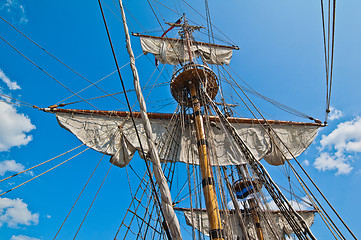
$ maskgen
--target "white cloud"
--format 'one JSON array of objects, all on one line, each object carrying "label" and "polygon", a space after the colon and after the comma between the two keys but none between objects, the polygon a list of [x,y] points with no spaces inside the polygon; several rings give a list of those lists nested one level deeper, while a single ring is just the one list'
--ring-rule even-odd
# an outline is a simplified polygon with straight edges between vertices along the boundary
[{"label": "white cloud", "polygon": [[46,218],[51,219],[51,215],[47,214],[49,215],[46,215]]},{"label": "white cloud", "polygon": [[332,154],[326,152],[322,152],[319,157],[315,160],[314,166],[319,170],[323,171],[330,170],[337,170],[336,175],[345,174],[349,174],[352,170],[353,168],[345,157],[346,156],[340,155],[341,156],[331,155]]},{"label": "white cloud", "polygon": [[308,166],[309,166],[309,161],[308,160],[304,160],[303,163],[303,165]]},{"label": "white cloud", "polygon": [[339,118],[343,117],[343,113],[339,110],[336,109],[332,107],[330,107],[330,112],[328,118],[328,119],[332,121],[333,120],[339,119]]},{"label": "white cloud", "polygon": [[317,169],[322,171],[331,170],[337,170],[336,175],[343,174],[347,174],[351,172],[353,168],[351,165],[352,154],[359,153],[361,152],[361,117],[356,117],[355,119],[341,123],[328,135],[323,135],[320,142],[321,146],[320,151],[320,155],[315,161],[314,165]]},{"label": "white cloud", "polygon": [[39,214],[37,213],[32,214],[29,210],[27,204],[22,201],[24,200],[17,198],[18,199],[0,198],[0,227],[6,223],[8,227],[15,228],[16,228],[20,225],[37,225],[39,221]]},{"label": "white cloud", "polygon": [[24,235],[16,235],[18,236],[13,235],[10,240],[39,240],[41,239],[26,236]]},{"label": "white cloud", "polygon": [[12,146],[19,146],[28,144],[32,139],[32,135],[27,135],[27,133],[36,128],[31,122],[29,118],[23,114],[17,112],[17,110],[11,105],[0,101],[0,152],[9,150]]},{"label": "white cloud", "polygon": [[0,162],[0,176],[4,176],[6,172],[19,172],[24,170],[25,169],[23,165],[19,163],[16,163],[15,160],[7,160]]},{"label": "white cloud", "polygon": [[0,4],[0,10],[2,10],[8,14],[12,20],[12,21],[20,23],[27,23],[28,21],[28,20],[25,13],[25,9],[24,5],[20,4],[21,3],[17,0],[5,0],[5,2],[1,3]]},{"label": "white cloud", "polygon": [[0,78],[7,86],[10,90],[14,90],[21,89],[19,85],[14,81],[12,81],[6,76],[4,72],[0,69]]}]

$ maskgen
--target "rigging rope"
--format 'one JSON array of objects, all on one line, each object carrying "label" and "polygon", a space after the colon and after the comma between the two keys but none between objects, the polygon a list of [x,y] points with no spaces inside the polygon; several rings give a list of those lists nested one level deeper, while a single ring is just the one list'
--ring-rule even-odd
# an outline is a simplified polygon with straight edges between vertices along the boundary
[{"label": "rigging rope", "polygon": [[113,165],[113,163],[112,163],[109,168],[104,178],[103,178],[102,182],[97,191],[87,211],[79,227],[78,228],[76,233],[73,239],[74,240],[77,236],[86,218],[98,195],[107,177]]},{"label": "rigging rope", "polygon": [[138,73],[135,65],[135,61],[133,52],[131,48],[131,44],[130,39],[128,28],[126,23],[126,19],[123,7],[122,0],[119,0],[119,4],[121,9],[124,30],[126,37],[126,43],[127,49],[130,59],[130,64],[133,74],[133,81],[137,96],[140,107],[140,112],[144,127],[145,132],[147,137],[147,141],[151,159],[153,164],[154,175],[159,186],[162,200],[161,202],[163,209],[164,216],[169,228],[173,238],[176,239],[181,239],[181,236],[179,223],[172,206],[172,201],[170,192],[169,187],[166,183],[164,174],[161,168],[159,156],[154,142],[154,137],[152,129],[148,117],[146,108],[146,104],[140,86]]},{"label": "rigging rope", "polygon": [[[326,17],[324,11],[324,4],[323,0],[321,0],[321,12],[322,22],[323,38],[324,50],[325,60],[326,82],[326,108],[325,119],[324,123],[327,124],[328,116],[330,112],[331,93],[333,77],[334,53],[335,34],[336,12],[336,0],[333,0],[331,5],[331,0],[328,1],[328,11],[327,18],[328,16],[327,39],[327,44],[326,41],[326,28],[325,19]],[[331,20],[332,22],[332,28],[331,25]]]},{"label": "rigging rope", "polygon": [[[42,47],[18,29],[10,23],[0,16],[0,18],[15,30],[31,42],[46,53],[47,54],[58,62],[60,63],[67,68],[80,77],[90,83],[91,83],[91,86],[94,86],[103,92],[107,94],[108,94],[106,91],[99,87],[94,83],[89,80],[83,76],[75,70],[56,57],[48,51]],[[120,102],[120,100],[115,98],[114,99]]]},{"label": "rigging rope", "polygon": [[[118,75],[122,86],[130,114],[137,137],[138,140],[140,145],[141,150],[149,175],[152,176],[149,165],[146,159],[147,159],[140,138],[134,119],[133,114],[125,88],[124,84],[120,71],[118,71]],[[115,54],[115,52],[111,39],[109,31],[104,14],[102,6],[100,0],[98,0],[98,2],[102,16],[102,17],[106,31],[113,56],[117,69],[119,69],[117,58]],[[160,212],[164,219],[164,213],[162,209],[160,200],[159,199],[157,194],[155,194],[157,203],[159,204],[160,208]],[[153,190],[155,191],[155,185],[153,181],[152,177],[150,177]],[[164,226],[166,231],[168,230],[167,226],[165,224]]]},{"label": "rigging rope", "polygon": [[82,144],[72,149],[57,156],[43,162],[32,167],[17,173],[5,178],[0,180],[0,182],[2,182],[6,180],[10,179],[21,174],[29,171],[44,164],[54,160],[66,154],[71,152],[84,145],[86,144]]},{"label": "rigging rope", "polygon": [[70,158],[55,166],[40,174],[20,184],[15,187],[12,188],[0,194],[0,197],[20,187],[26,184],[27,183],[32,181],[41,176],[45,174],[62,165],[72,159],[78,156],[86,151],[90,149],[91,148],[88,148]]},{"label": "rigging rope", "polygon": [[71,213],[81,196],[87,186],[94,174],[101,162],[104,156],[104,153],[103,155],[97,164],[87,181],[83,188],[79,194],[76,200],[71,208],[68,213],[61,225],[53,239],[54,240],[55,240],[61,230]]},{"label": "rigging rope", "polygon": [[0,35],[0,39],[1,39],[18,53],[28,61],[31,63],[41,71],[44,73],[59,84],[66,89],[78,97],[83,100],[94,108],[100,110],[94,106],[90,103],[85,101],[82,97],[75,93],[69,88],[62,83],[50,74],[43,69],[38,65],[30,59],[27,57],[16,48],[7,41],[2,37]]}]

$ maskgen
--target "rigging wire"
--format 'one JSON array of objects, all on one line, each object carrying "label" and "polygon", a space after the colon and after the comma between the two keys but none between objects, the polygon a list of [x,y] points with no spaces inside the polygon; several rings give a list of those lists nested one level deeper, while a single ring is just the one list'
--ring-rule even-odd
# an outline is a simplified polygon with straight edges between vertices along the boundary
[{"label": "rigging wire", "polygon": [[[7,41],[2,37],[0,35],[0,39],[1,39],[18,53],[28,61],[31,63],[41,71],[44,73],[59,84],[63,87],[69,91],[74,94],[81,99],[84,100],[82,97],[75,93],[69,88],[62,83],[50,74],[43,69],[38,65],[30,59],[27,57],[16,48]],[[87,103],[96,109],[99,110],[99,109],[90,103],[89,102],[85,102]]]},{"label": "rigging wire", "polygon": [[[85,220],[88,215],[88,214],[96,199],[105,181],[113,165],[114,161],[113,161],[110,166],[98,189],[88,209],[79,227],[78,228],[76,233],[73,239],[74,240],[77,236]],[[103,156],[102,159],[104,156],[103,154]]]},{"label": "rigging wire", "polygon": [[[121,91],[119,92],[118,92],[110,94],[100,96],[87,99],[85,100],[88,101],[94,100],[107,97],[111,95],[115,95],[122,94],[125,92]],[[166,82],[165,82],[143,87],[142,90],[145,90],[150,88],[164,86],[170,83],[168,82],[170,81]],[[79,100],[81,101],[76,101],[72,102],[59,104],[59,107],[61,107],[73,104],[84,102],[83,100]],[[131,90],[127,90],[127,92],[133,92],[136,90],[134,89],[129,89]]]},{"label": "rigging wire", "polygon": [[[70,70],[77,75],[88,82],[91,83],[91,86],[94,86],[103,92],[107,94],[108,94],[106,91],[99,87],[94,83],[93,83],[75,70],[56,57],[33,40],[18,29],[13,25],[0,16],[0,20],[1,19],[15,30],[31,42],[46,53],[47,54],[58,62],[60,63],[68,69]],[[115,98],[114,99],[120,102],[120,100]]]},{"label": "rigging wire", "polygon": [[[325,5],[323,0],[321,0],[321,10],[322,24],[323,38],[324,50],[325,60],[326,82],[326,108],[325,119],[324,123],[327,124],[328,116],[330,112],[331,93],[333,78],[334,53],[335,34],[336,14],[336,0],[332,0],[332,5],[330,0],[328,2],[328,12],[327,16],[328,20],[327,24],[327,35],[326,32],[326,26],[325,19],[326,17],[324,11],[324,5]],[[327,37],[327,43],[325,42]],[[332,20],[332,25],[331,23]]]},{"label": "rigging wire", "polygon": [[20,187],[26,184],[27,183],[32,181],[41,176],[45,174],[62,165],[72,159],[78,156],[86,151],[90,149],[91,148],[88,148],[70,158],[55,166],[40,174],[20,184],[15,187],[12,188],[0,194],[0,197]]},{"label": "rigging wire", "polygon": [[104,153],[103,155],[99,161],[91,174],[88,179],[86,183],[81,191],[78,196],[76,200],[71,208],[68,213],[61,225],[54,237],[53,240],[55,240],[61,230],[71,213],[81,196],[87,186],[94,174],[100,164],[102,160],[105,155]]},{"label": "rigging wire", "polygon": [[86,144],[82,144],[78,146],[57,156],[43,162],[34,166],[17,173],[14,174],[10,176],[0,180],[0,182],[2,182],[6,180],[10,179],[23,173],[25,173],[31,170],[44,164],[54,160],[62,156],[75,150],[84,145]]},{"label": "rigging wire", "polygon": [[3,101],[2,99],[2,101],[7,103],[16,105],[23,106],[31,108],[36,108],[36,109],[40,108],[38,107],[37,106],[23,101],[12,97],[8,95],[2,94],[0,91],[0,96],[5,97],[3,98],[8,98],[8,99],[16,101],[16,103],[14,103],[10,101]]},{"label": "rigging wire", "polygon": [[[74,96],[76,96],[76,94],[78,94],[82,92],[92,86],[94,85],[92,84],[96,84],[111,76],[112,75],[118,71],[116,70],[102,78],[90,85],[77,92],[77,93],[70,96],[62,100],[55,104],[57,105]],[[119,71],[130,63],[131,62],[129,62],[125,64],[119,68]],[[142,56],[143,54],[143,53],[139,55],[136,58],[136,59]],[[124,105],[126,105],[122,102],[120,102]]]},{"label": "rigging wire", "polygon": [[22,107],[20,106],[32,108],[34,107],[28,105],[17,103],[16,103],[9,101],[4,100],[0,100],[0,102],[2,102],[7,104],[16,105],[14,106],[19,106]]},{"label": "rigging wire", "polygon": [[229,68],[248,88],[243,87],[237,84],[237,86],[239,89],[243,89],[245,91],[261,98],[272,104],[278,108],[284,111],[294,115],[300,117],[315,121],[316,119],[304,113],[286,105],[281,103],[266,96],[260,93],[259,93],[253,88],[244,80],[238,75],[232,67],[228,66]]}]

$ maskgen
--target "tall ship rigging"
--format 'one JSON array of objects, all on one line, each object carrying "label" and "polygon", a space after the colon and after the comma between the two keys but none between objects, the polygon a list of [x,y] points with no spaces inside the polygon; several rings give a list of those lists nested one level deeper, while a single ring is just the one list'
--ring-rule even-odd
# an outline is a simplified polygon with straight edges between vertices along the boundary
[{"label": "tall ship rigging", "polygon": [[[305,171],[302,176],[294,168],[295,163],[303,170],[297,159],[310,145],[316,137],[319,129],[328,124],[305,114],[308,122],[273,120],[267,119],[252,100],[248,97],[249,93],[260,97],[282,109],[297,114],[301,113],[260,94],[250,88],[241,87],[229,66],[234,52],[240,50],[238,46],[215,43],[209,11],[206,7],[208,28],[192,23],[187,14],[182,13],[176,22],[165,22],[167,27],[160,36],[141,33],[129,33],[124,6],[119,0],[119,9],[125,34],[134,88],[139,109],[130,104],[121,71],[116,71],[121,81],[128,109],[124,111],[98,109],[94,110],[67,108],[68,103],[62,102],[46,107],[36,107],[41,111],[54,114],[60,126],[75,135],[87,148],[110,156],[109,165],[121,168],[130,168],[134,173],[133,179],[127,179],[131,192],[131,199],[113,239],[230,239],[234,240],[293,239],[317,239],[311,228],[317,214],[324,221],[325,227],[335,239],[346,239],[330,217],[303,178],[310,177]],[[172,112],[147,112],[147,99],[143,95],[137,62],[131,45],[140,44],[143,54],[151,59],[156,71],[162,66],[172,72],[167,82],[175,107]],[[101,1],[98,1],[117,70],[120,69],[112,40]],[[283,169],[285,180],[278,185],[267,170],[267,166],[278,166]],[[135,158],[145,166],[142,173],[130,166]],[[198,40],[195,34],[206,30],[209,41]],[[57,238],[77,202],[75,202],[55,236]],[[246,117],[239,113],[240,109],[249,112],[252,117]],[[307,179],[316,191],[320,191],[312,179]],[[181,186],[173,183],[180,178]],[[352,232],[347,228],[352,236],[356,239]],[[282,185],[289,185],[288,190]]]}]

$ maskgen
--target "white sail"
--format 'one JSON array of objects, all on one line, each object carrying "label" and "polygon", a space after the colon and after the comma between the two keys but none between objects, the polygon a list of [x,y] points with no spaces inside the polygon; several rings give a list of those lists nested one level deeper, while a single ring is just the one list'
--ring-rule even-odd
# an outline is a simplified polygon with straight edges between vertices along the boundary
[{"label": "white sail", "polygon": [[[180,209],[183,213],[185,217],[187,225],[191,226],[195,228],[205,235],[209,237],[209,225],[207,213],[205,210],[193,209],[193,214],[191,209]],[[271,211],[271,216],[273,219],[274,226],[273,230],[276,235],[282,239],[286,239],[285,236],[289,236],[293,232],[291,228],[282,214],[278,211]],[[225,211],[221,211],[221,216],[222,222],[228,226],[232,231],[232,239],[242,239],[243,234],[240,226],[238,218],[234,211],[235,210],[230,210],[226,216]],[[249,236],[253,240],[258,240],[251,215],[247,214],[243,214],[244,219]],[[313,224],[315,212],[313,211],[297,211],[300,216],[304,219],[306,223],[309,227]],[[261,225],[263,234],[265,240],[271,240],[276,239],[273,235],[272,231],[267,230],[269,226],[261,221]]]},{"label": "white sail", "polygon": [[[70,131],[81,141],[89,147],[95,150],[112,156],[111,162],[120,167],[124,167],[129,163],[136,151],[140,151],[140,146],[131,119],[126,117],[102,115],[76,113],[71,112],[57,112],[56,115],[60,126]],[[248,147],[253,154],[258,160],[265,159],[271,164],[276,165],[283,164],[284,160],[283,155],[288,159],[293,159],[287,150],[289,149],[295,157],[299,156],[312,142],[317,134],[318,125],[307,124],[272,124],[273,128],[282,141],[287,145],[288,149],[281,146],[282,155],[274,145],[273,141],[265,131],[269,131],[263,125],[252,123],[234,123],[233,125]],[[197,152],[195,132],[193,128],[193,124],[187,124],[185,129],[177,128],[174,133],[172,141],[178,143],[178,148],[172,148],[170,152],[164,153],[160,152],[161,161],[175,161],[199,165],[199,161]],[[218,122],[211,123],[211,130],[207,132],[213,136],[209,141],[213,140],[212,145],[215,149],[216,157],[211,159],[211,164],[220,166],[245,164],[246,161],[232,143],[232,139],[229,138]],[[154,137],[156,144],[165,135],[172,121],[168,119],[156,119],[152,118],[151,123]],[[143,124],[139,118],[134,118],[137,126],[143,147],[146,153],[148,152]]]},{"label": "white sail", "polygon": [[[160,38],[140,37],[141,46],[143,51],[145,54],[150,53],[154,55],[158,61],[164,64],[169,64],[174,65],[185,62],[190,61],[187,46],[185,41],[179,39]],[[195,44],[191,44],[191,50],[193,58],[201,57],[203,61],[209,64],[215,64],[219,65],[224,64],[229,64],[231,60],[232,56],[232,49],[230,48],[215,45]]]},{"label": "white sail", "polygon": [[[187,225],[194,227],[205,235],[209,237],[209,225],[207,213],[206,211],[198,209],[193,209],[193,214],[190,209],[181,209],[185,217]],[[271,216],[275,224],[273,229],[272,229],[275,234],[282,239],[285,239],[286,234],[288,236],[293,233],[292,229],[289,225],[286,220],[279,211],[271,211]],[[221,213],[221,218],[223,223],[230,225],[229,228],[232,229],[232,233],[230,233],[234,239],[242,239],[243,234],[240,226],[239,225],[239,221],[234,211],[228,211],[227,216],[223,210]],[[243,214],[243,215],[250,239],[258,240],[251,215],[247,214]],[[304,219],[306,223],[309,227],[313,224],[315,212],[313,211],[297,211],[300,216]],[[261,226],[263,230],[264,238],[266,240],[271,240],[275,239],[272,232],[266,229],[268,228],[267,224],[261,222]]]}]

